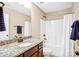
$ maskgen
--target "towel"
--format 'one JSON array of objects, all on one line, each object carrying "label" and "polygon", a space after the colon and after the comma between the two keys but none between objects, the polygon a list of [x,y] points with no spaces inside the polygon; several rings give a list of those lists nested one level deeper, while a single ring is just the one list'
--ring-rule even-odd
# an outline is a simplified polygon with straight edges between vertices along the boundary
[{"label": "towel", "polygon": [[71,27],[72,29],[70,39],[74,40],[74,41],[78,39],[79,39],[79,21],[74,21],[74,22]]},{"label": "towel", "polygon": [[6,30],[4,20],[3,9],[4,8],[0,7],[0,31],[5,31]]},{"label": "towel", "polygon": [[22,34],[22,26],[17,26],[17,34]]}]

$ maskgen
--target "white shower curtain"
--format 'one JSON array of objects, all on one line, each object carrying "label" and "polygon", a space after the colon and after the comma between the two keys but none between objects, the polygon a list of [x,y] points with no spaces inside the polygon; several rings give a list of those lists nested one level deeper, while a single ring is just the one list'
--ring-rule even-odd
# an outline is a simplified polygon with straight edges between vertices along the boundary
[{"label": "white shower curtain", "polygon": [[63,19],[54,20],[50,21],[46,21],[46,36],[47,40],[44,48],[46,48],[50,49],[52,54],[60,57],[72,57],[74,55],[73,50],[73,42],[74,41],[70,40],[71,26],[74,20],[73,19],[73,15],[71,14],[67,14],[69,15],[64,15]]},{"label": "white shower curtain", "polygon": [[64,49],[63,51],[64,47],[63,49],[63,41],[62,37],[63,33],[63,19],[57,19],[59,20],[46,21],[46,37],[47,39],[45,47],[46,46],[45,48],[49,49],[50,50],[51,50],[52,55],[59,56],[63,56],[64,52],[63,54]]}]

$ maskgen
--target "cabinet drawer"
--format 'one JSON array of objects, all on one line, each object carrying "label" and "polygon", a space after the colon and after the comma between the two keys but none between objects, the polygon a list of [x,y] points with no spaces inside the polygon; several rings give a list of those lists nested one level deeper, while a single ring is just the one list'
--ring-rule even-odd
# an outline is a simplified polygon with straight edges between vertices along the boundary
[{"label": "cabinet drawer", "polygon": [[38,51],[38,45],[34,47],[24,53],[25,58],[26,57],[29,57],[37,51]]},{"label": "cabinet drawer", "polygon": [[42,48],[43,48],[43,43],[42,41],[39,45],[39,49]]}]

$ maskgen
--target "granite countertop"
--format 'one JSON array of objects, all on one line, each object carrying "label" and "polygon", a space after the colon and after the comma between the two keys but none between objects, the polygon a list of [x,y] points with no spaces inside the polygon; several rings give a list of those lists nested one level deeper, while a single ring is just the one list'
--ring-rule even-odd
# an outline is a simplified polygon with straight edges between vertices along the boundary
[{"label": "granite countertop", "polygon": [[[42,39],[32,38],[28,39],[27,39],[20,43],[17,42],[9,44],[2,46],[0,46],[0,57],[15,57],[19,55],[33,47],[43,41]],[[26,43],[27,42],[31,42],[32,44],[33,45],[22,47],[17,46],[22,43]]]}]

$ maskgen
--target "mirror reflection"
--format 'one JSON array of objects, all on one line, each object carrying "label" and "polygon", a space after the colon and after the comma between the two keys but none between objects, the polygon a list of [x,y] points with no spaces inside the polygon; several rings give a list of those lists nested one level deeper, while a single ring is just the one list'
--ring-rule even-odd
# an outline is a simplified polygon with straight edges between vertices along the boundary
[{"label": "mirror reflection", "polygon": [[[2,10],[3,13],[0,17],[2,17],[0,23],[1,21],[0,28],[1,28],[0,31],[0,41],[7,40],[11,39],[17,36],[30,36],[31,34],[31,15],[30,4],[32,3],[28,3],[27,5],[27,3],[13,2],[4,2],[5,5],[3,7],[3,4],[2,6],[0,2],[0,10]],[[1,8],[2,8],[3,9],[1,9]],[[2,20],[2,18],[3,18],[3,19]]]}]

